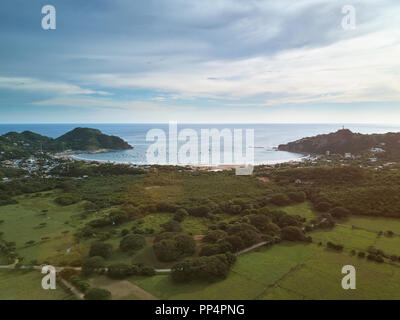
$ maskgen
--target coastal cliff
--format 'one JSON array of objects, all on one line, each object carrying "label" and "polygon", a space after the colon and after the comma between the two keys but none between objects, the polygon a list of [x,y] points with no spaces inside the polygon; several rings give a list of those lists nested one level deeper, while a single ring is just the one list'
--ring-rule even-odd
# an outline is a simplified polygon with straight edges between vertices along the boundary
[{"label": "coastal cliff", "polygon": [[354,133],[346,128],[333,133],[319,135],[312,137],[303,138],[299,140],[279,145],[278,150],[306,154],[324,154],[327,152],[340,154],[349,153],[356,154],[366,152],[387,153],[399,155],[400,141],[400,133],[372,134],[367,135],[367,134]]}]

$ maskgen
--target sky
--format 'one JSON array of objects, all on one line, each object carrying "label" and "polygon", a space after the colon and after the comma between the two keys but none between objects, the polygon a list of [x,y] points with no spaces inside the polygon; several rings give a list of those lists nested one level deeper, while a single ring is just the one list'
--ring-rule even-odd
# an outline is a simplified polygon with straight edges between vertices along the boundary
[{"label": "sky", "polygon": [[[171,121],[190,123],[379,123],[396,124],[400,122],[400,0],[203,0],[199,1],[177,0],[92,0],[88,1],[64,0],[2,0],[0,6],[0,123],[165,123]],[[56,30],[42,29],[42,8],[51,4],[56,10]],[[347,21],[348,12],[342,12],[344,6],[352,6],[355,10],[355,28],[343,28],[341,20]]]}]

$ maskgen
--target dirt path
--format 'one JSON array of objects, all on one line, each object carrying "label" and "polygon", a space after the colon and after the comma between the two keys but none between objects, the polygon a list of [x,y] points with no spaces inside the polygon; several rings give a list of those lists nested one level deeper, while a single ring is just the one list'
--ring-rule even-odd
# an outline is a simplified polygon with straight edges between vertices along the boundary
[{"label": "dirt path", "polygon": [[71,284],[65,280],[63,279],[61,279],[61,281],[66,287],[70,289],[73,294],[80,300],[83,300],[84,298],[84,294],[83,294],[79,291]]},{"label": "dirt path", "polygon": [[265,245],[269,243],[270,242],[265,241],[260,243],[259,243],[252,246],[236,253],[237,256],[248,252]]},{"label": "dirt path", "polygon": [[138,298],[142,300],[158,300],[158,298],[136,285],[126,280],[113,280],[108,278],[104,276],[99,276],[94,278],[89,282],[91,282],[91,286],[100,288],[105,289],[110,291],[112,295],[112,298],[116,300],[133,295]]}]

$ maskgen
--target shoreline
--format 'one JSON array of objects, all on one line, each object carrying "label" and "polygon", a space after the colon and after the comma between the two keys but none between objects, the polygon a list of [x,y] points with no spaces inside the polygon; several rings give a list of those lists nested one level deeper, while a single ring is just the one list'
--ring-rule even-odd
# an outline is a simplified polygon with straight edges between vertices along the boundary
[{"label": "shoreline", "polygon": [[[224,164],[215,165],[209,164],[205,165],[199,164],[157,164],[145,163],[125,162],[121,162],[108,160],[104,160],[84,159],[79,157],[80,154],[96,154],[116,152],[120,150],[112,150],[100,149],[90,153],[86,152],[78,152],[72,151],[60,153],[55,154],[54,157],[58,159],[70,160],[75,161],[82,161],[87,163],[91,163],[95,162],[103,164],[108,164],[122,165],[143,167],[144,166],[170,166],[183,167],[200,170],[201,171],[205,170],[214,171],[223,171],[235,169],[248,167],[250,165],[240,164]],[[297,164],[311,158],[310,155],[303,155],[296,159],[284,161],[273,161],[266,163],[257,163],[251,164],[253,167],[258,166],[273,166],[281,164]]]}]

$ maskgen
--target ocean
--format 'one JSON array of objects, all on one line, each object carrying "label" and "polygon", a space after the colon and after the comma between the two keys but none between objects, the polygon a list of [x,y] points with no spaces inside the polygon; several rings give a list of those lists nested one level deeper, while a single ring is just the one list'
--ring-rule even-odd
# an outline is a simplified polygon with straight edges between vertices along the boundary
[{"label": "ocean", "polygon": [[[168,140],[168,124],[0,124],[0,135],[12,131],[21,132],[27,130],[50,137],[56,138],[69,131],[77,127],[86,127],[99,129],[106,134],[117,136],[127,141],[135,149],[114,152],[94,154],[80,154],[75,157],[80,159],[122,163],[149,164],[146,157],[146,152],[151,144],[155,143],[151,141],[146,141],[146,135],[150,129],[160,129],[165,131]],[[273,164],[299,160],[304,156],[297,154],[275,150],[278,145],[286,143],[305,137],[337,131],[343,127],[341,124],[178,124],[178,133],[183,129],[192,129],[199,133],[200,138],[200,129],[219,129],[217,130],[229,129],[233,134],[233,130],[238,129],[243,129],[243,137],[245,137],[245,129],[254,129],[254,135],[254,158],[254,164]],[[344,127],[353,131],[365,134],[393,132],[400,132],[400,125],[396,126],[392,125],[352,124],[346,124]],[[185,142],[178,142],[178,148]]]}]

